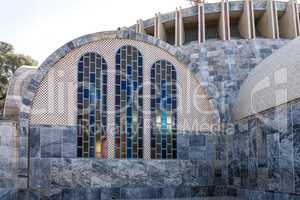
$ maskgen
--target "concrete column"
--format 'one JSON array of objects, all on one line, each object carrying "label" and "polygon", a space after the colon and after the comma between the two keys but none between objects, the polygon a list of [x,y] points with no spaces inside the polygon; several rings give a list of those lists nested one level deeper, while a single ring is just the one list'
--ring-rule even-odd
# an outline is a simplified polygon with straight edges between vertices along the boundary
[{"label": "concrete column", "polygon": [[202,3],[200,4],[199,2],[198,7],[198,39],[199,43],[204,43],[205,41],[205,19],[204,8],[204,4]]},{"label": "concrete column", "polygon": [[252,38],[255,39],[256,37],[256,31],[255,18],[253,5],[253,1],[251,0],[249,0],[249,4],[250,20],[250,26],[252,30],[251,33],[252,31]]},{"label": "concrete column", "polygon": [[158,22],[159,24],[158,19],[158,14],[155,14],[154,23],[154,37],[157,38],[158,38]]},{"label": "concrete column", "polygon": [[157,38],[162,40],[165,41],[167,40],[167,37],[165,28],[162,22],[161,21],[160,14],[158,14],[157,17]]},{"label": "concrete column", "polygon": [[184,25],[183,21],[181,7],[180,9],[176,9],[176,13],[175,26],[175,45],[178,46],[182,46],[184,43],[185,38]]},{"label": "concrete column", "polygon": [[296,19],[296,24],[297,32],[297,36],[300,36],[300,16],[299,12],[300,12],[297,2],[295,2],[295,6],[293,7],[295,7]]},{"label": "concrete column", "polygon": [[143,20],[139,19],[140,20],[137,20],[136,28],[136,32],[142,33],[146,33],[144,26],[144,24]]},{"label": "concrete column", "polygon": [[298,33],[296,9],[295,10],[296,3],[293,1],[295,0],[290,0],[287,5],[287,8],[285,13],[281,18],[279,22],[280,32],[280,36],[284,38],[293,38],[297,37]]},{"label": "concrete column", "polygon": [[274,39],[279,37],[278,26],[278,20],[277,15],[276,2],[272,0],[268,0],[266,10],[261,19],[259,20],[258,25],[258,29],[262,35],[263,36],[267,38],[271,38]]},{"label": "concrete column", "polygon": [[239,24],[239,30],[242,37],[246,39],[255,39],[255,27],[254,18],[253,5],[251,0],[245,0],[244,8],[243,13],[240,19]]},{"label": "concrete column", "polygon": [[223,40],[230,40],[230,23],[229,8],[229,4],[228,0],[222,0],[221,5],[221,13],[219,21],[219,28],[218,32],[219,34],[219,38]]}]

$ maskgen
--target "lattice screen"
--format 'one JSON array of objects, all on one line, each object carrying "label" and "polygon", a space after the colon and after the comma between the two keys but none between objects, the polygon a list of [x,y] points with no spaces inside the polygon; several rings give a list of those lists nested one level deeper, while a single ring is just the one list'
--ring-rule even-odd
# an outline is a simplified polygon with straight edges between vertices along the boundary
[{"label": "lattice screen", "polygon": [[131,45],[135,47],[142,53],[144,60],[144,159],[150,159],[150,70],[152,65],[158,60],[165,59],[172,63],[175,67],[177,72],[178,108],[178,131],[207,131],[207,126],[212,125],[212,116],[211,107],[207,98],[204,94],[204,90],[194,76],[188,71],[186,66],[176,60],[177,59],[166,52],[156,47],[143,42],[131,40],[119,39],[113,39],[109,40],[103,40],[87,44],[79,48],[74,50],[49,69],[48,73],[43,80],[40,85],[34,99],[31,114],[30,125],[56,125],[75,126],[77,122],[77,63],[82,55],[88,52],[95,52],[101,55],[107,61],[108,69],[108,97],[107,101],[108,111],[108,158],[114,158],[114,108],[115,78],[114,74],[115,66],[115,56],[118,49],[125,45]]}]

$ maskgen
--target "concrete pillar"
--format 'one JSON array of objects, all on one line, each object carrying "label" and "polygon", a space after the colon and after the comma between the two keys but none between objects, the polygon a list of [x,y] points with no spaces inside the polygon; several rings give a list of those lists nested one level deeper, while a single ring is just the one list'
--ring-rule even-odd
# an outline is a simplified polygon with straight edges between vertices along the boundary
[{"label": "concrete pillar", "polygon": [[219,32],[219,38],[223,40],[230,40],[230,23],[229,8],[229,4],[228,0],[222,0],[221,5],[221,13],[219,21],[218,34]]},{"label": "concrete pillar", "polygon": [[246,39],[255,39],[255,23],[253,5],[252,0],[245,0],[244,8],[243,13],[240,19],[239,24],[239,30],[242,37]]},{"label": "concrete pillar", "polygon": [[297,36],[300,36],[300,16],[299,12],[300,12],[297,2],[295,2],[295,6],[296,18],[296,24],[297,32]]},{"label": "concrete pillar", "polygon": [[267,3],[266,11],[265,12],[261,18],[258,23],[258,29],[262,35],[263,36],[267,38],[271,38],[274,39],[279,37],[278,24],[278,19],[277,15],[276,2],[273,0],[268,0]]},{"label": "concrete pillar", "polygon": [[182,46],[184,43],[185,38],[184,25],[183,21],[181,8],[177,9],[176,10],[175,27],[175,45],[178,46]]},{"label": "concrete pillar", "polygon": [[297,36],[300,36],[300,16],[299,12],[300,12],[297,2],[295,2],[295,6],[296,18],[296,22],[297,32]]},{"label": "concrete pillar", "polygon": [[287,5],[287,8],[285,13],[281,18],[279,22],[280,32],[280,36],[284,38],[293,38],[297,37],[298,33],[297,21],[296,4],[294,1],[295,0],[290,0]]},{"label": "concrete pillar", "polygon": [[154,23],[154,37],[157,38],[158,38],[158,16],[159,15],[155,14]]},{"label": "concrete pillar", "polygon": [[160,14],[157,14],[156,21],[155,19],[156,25],[155,25],[157,32],[156,30],[157,34],[157,38],[162,40],[165,41],[167,40],[167,37],[164,25],[163,24],[161,21]]},{"label": "concrete pillar", "polygon": [[199,2],[198,7],[198,39],[199,43],[204,43],[205,41],[205,19],[204,8],[204,4],[202,3],[200,4]]},{"label": "concrete pillar", "polygon": [[139,19],[140,20],[137,20],[136,28],[136,32],[142,33],[146,33],[144,26],[144,24],[143,20]]}]

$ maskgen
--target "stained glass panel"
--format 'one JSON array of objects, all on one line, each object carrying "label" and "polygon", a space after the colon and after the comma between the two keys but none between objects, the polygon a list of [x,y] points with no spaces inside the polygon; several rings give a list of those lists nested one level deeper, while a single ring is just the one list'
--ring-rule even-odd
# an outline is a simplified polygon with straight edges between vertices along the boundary
[{"label": "stained glass panel", "polygon": [[177,125],[177,99],[176,76],[176,71],[174,66],[170,62],[163,60],[161,60],[152,65],[151,72],[151,90],[150,88],[151,96],[151,101],[150,105],[151,115],[151,159],[176,159],[177,157],[176,133]]},{"label": "stained glass panel", "polygon": [[115,104],[115,121],[116,125],[115,142],[115,158],[130,159],[143,158],[143,87],[143,58],[140,52],[134,46],[124,46],[118,50],[116,56],[116,75]]},{"label": "stained glass panel", "polygon": [[106,150],[106,140],[107,136],[106,132],[107,126],[107,109],[106,105],[107,97],[107,65],[105,60],[97,53],[90,52],[83,55],[80,59],[78,65],[78,91],[77,89],[78,97],[78,105],[77,124],[78,128],[77,135],[77,156],[87,158],[94,157],[103,159],[107,159]]}]

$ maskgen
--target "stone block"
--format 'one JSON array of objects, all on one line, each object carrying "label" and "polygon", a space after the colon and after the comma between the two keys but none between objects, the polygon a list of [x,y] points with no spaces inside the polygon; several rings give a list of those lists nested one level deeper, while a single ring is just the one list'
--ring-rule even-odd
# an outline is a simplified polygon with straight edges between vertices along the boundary
[{"label": "stone block", "polygon": [[54,127],[48,128],[44,127],[40,130],[41,150],[41,157],[44,158],[61,158],[62,156],[62,133],[63,133],[62,129],[58,128],[52,128]]},{"label": "stone block", "polygon": [[140,161],[126,160],[111,160],[113,161],[109,162],[111,171],[112,185],[114,187],[123,187],[128,185],[135,186],[140,186],[146,185],[147,179],[150,179],[147,177],[148,171],[147,166],[145,166],[145,162]]},{"label": "stone block", "polygon": [[178,146],[177,153],[177,158],[180,160],[188,160],[189,158],[189,147],[183,147],[179,148]]},{"label": "stone block", "polygon": [[186,186],[180,185],[182,186],[177,186],[175,192],[175,198],[190,198],[191,196],[191,188],[190,186]]},{"label": "stone block", "polygon": [[168,160],[164,161],[160,160],[152,160],[147,162],[146,163],[146,168],[148,176],[146,181],[148,186],[176,186],[182,184],[182,177],[180,169],[180,161],[172,160]]},{"label": "stone block", "polygon": [[120,188],[102,188],[101,191],[101,200],[112,199],[117,199],[121,198],[121,192]]},{"label": "stone block", "polygon": [[194,186],[196,187],[192,187],[191,190],[191,196],[192,198],[201,197],[207,197],[208,195],[208,187]]},{"label": "stone block", "polygon": [[73,177],[72,172],[73,174],[72,165],[72,161],[69,159],[51,159],[51,186],[54,187],[65,188],[72,187],[73,183],[72,179]]},{"label": "stone block", "polygon": [[280,169],[281,188],[280,189],[281,192],[292,193],[293,193],[295,188],[294,177],[294,172],[292,168],[282,168],[284,169]]},{"label": "stone block", "polygon": [[186,147],[189,147],[190,139],[190,134],[188,133],[178,133],[177,136],[177,141],[178,149]]},{"label": "stone block", "polygon": [[121,199],[156,199],[158,194],[158,190],[157,188],[147,187],[139,187],[129,188],[125,187],[127,188],[121,188]]},{"label": "stone block", "polygon": [[104,160],[93,160],[92,162],[91,181],[92,187],[98,188],[99,187],[103,188],[110,187],[111,187],[112,183],[112,175],[110,167],[112,166],[106,161]]},{"label": "stone block", "polygon": [[40,141],[40,129],[38,128],[31,128],[30,131],[30,157],[33,158],[40,158],[41,154]]},{"label": "stone block", "polygon": [[170,187],[166,186],[168,187],[163,187],[157,188],[158,190],[157,195],[157,199],[164,199],[171,198],[175,198],[175,192],[176,188],[174,187]]},{"label": "stone block", "polygon": [[92,167],[92,160],[90,159],[72,159],[72,182],[73,180],[72,186],[75,187],[83,187],[88,188],[86,187],[91,187],[91,181],[92,175],[91,177]]},{"label": "stone block", "polygon": [[31,159],[30,162],[30,170],[29,168],[30,174],[30,187],[39,189],[40,188],[47,188],[50,186],[51,174],[51,164],[50,159]]},{"label": "stone block", "polygon": [[202,134],[191,134],[190,139],[190,146],[195,147],[205,147],[202,149],[205,149],[206,143],[206,136]]},{"label": "stone block", "polygon": [[295,187],[295,192],[298,194],[300,194],[300,170],[296,170],[295,169],[294,174],[295,182],[294,180]]},{"label": "stone block", "polygon": [[192,160],[201,160],[203,161],[207,159],[206,153],[208,152],[205,149],[204,151],[202,147],[190,147],[189,152],[189,159]]}]

